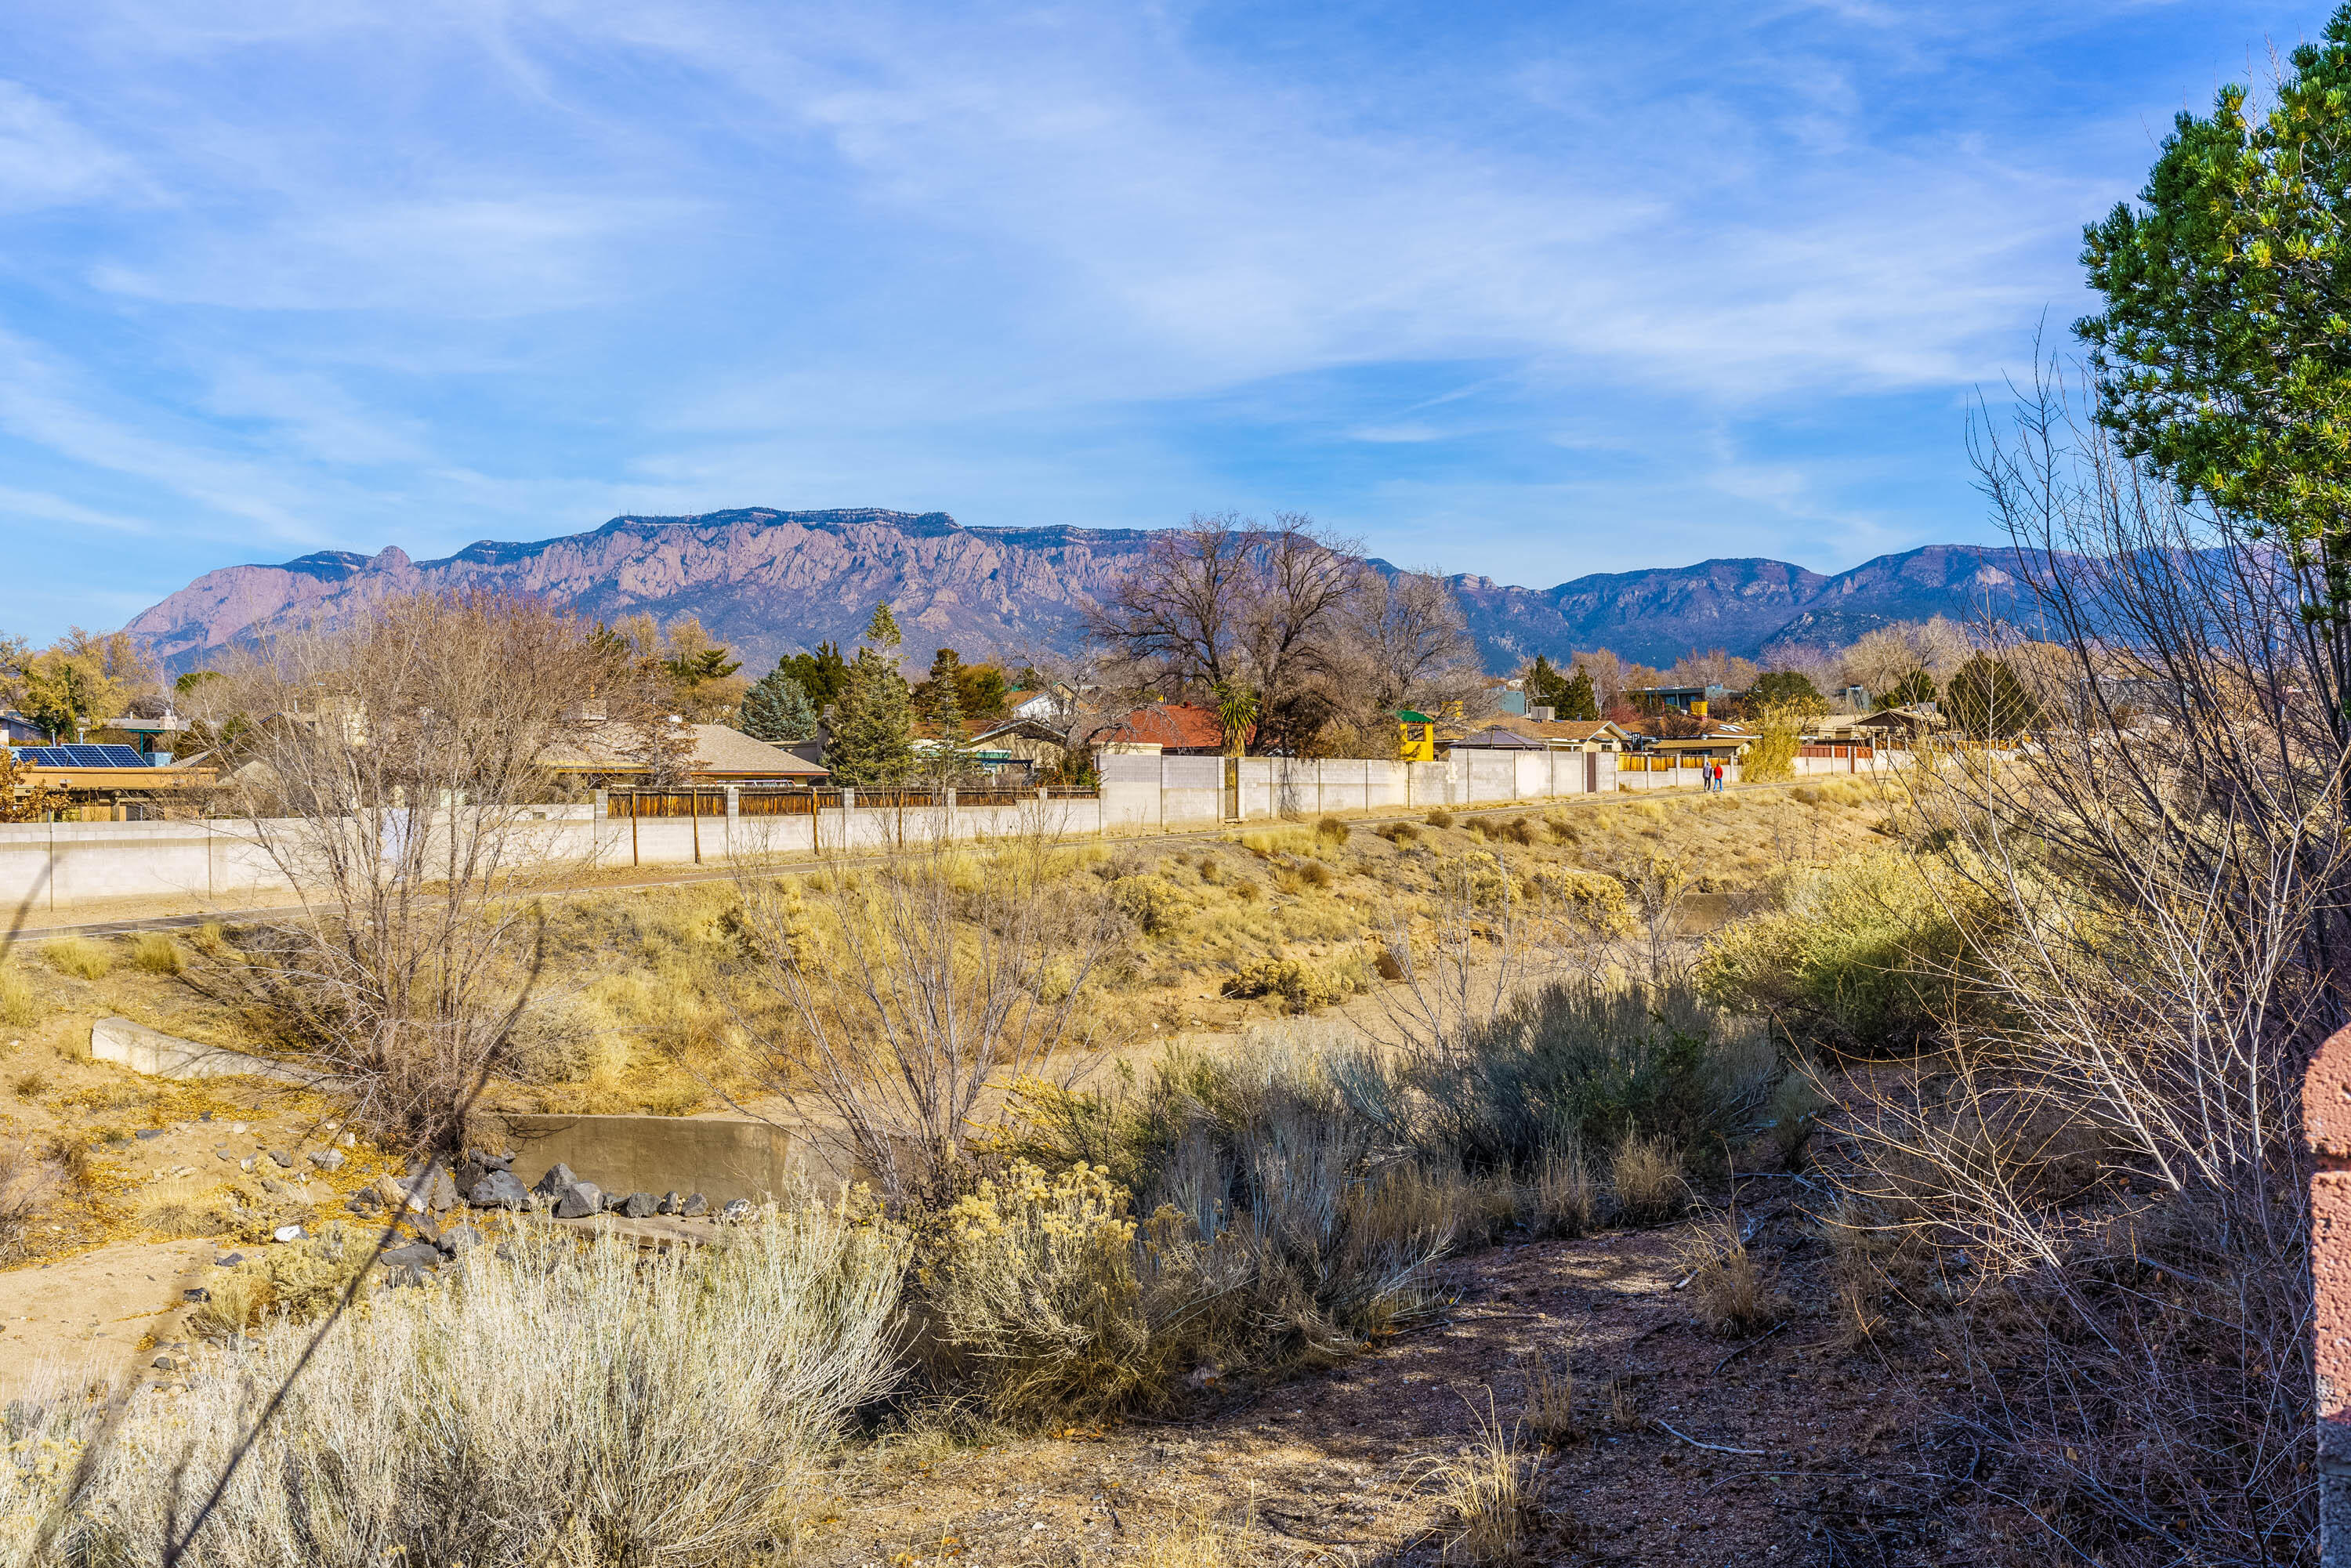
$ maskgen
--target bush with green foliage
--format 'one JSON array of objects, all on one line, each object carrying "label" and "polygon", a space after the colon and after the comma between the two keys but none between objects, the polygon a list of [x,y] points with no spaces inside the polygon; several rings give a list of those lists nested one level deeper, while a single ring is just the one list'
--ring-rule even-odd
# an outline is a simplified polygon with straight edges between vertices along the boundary
[{"label": "bush with green foliage", "polygon": [[799,684],[780,665],[749,687],[738,707],[739,722],[744,732],[759,740],[776,743],[805,740],[815,735],[819,719],[816,707]]},{"label": "bush with green foliage", "polygon": [[1715,936],[1698,967],[1696,980],[1706,996],[1728,1010],[1767,1018],[1792,1040],[1846,1053],[1879,1054],[1914,1049],[1938,1030],[1938,1009],[1949,1008],[1967,944],[1950,901],[1959,894],[1934,887],[1917,861],[1892,850],[1851,857],[1829,867],[1797,873],[1784,884],[1779,908],[1737,923]]}]

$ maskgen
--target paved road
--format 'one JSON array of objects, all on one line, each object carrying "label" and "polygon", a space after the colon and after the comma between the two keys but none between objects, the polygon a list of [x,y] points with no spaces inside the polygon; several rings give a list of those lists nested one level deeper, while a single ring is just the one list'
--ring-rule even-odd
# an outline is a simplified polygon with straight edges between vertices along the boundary
[{"label": "paved road", "polygon": [[[37,941],[74,936],[108,937],[144,931],[195,928],[213,922],[239,923],[284,918],[305,913],[298,904],[23,928],[12,934],[13,940]],[[1447,808],[1456,818],[1486,817],[1554,809],[1594,810],[1647,802],[1660,792],[1646,791],[1561,797],[1487,806]],[[534,890],[540,895],[565,897],[650,889],[703,882],[732,880],[740,869],[703,866],[623,883],[589,883],[574,886]],[[1283,824],[1254,821],[1238,824],[1228,823],[1168,832],[1106,837],[1096,841],[1107,843],[1153,843],[1171,840],[1205,838]],[[1417,820],[1437,807],[1427,807],[1349,819],[1367,825],[1383,821]],[[816,862],[772,868],[776,875],[805,875],[826,869],[831,862]],[[1746,793],[1786,789],[1796,783],[1817,781],[1809,778],[1778,783],[1733,786],[1734,792]],[[1679,789],[1663,794],[1667,800],[1697,798]]]}]

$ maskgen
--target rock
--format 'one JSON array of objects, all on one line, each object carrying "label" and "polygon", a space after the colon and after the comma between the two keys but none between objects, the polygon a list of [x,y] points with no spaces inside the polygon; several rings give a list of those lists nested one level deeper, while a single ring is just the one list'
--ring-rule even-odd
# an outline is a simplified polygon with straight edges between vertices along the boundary
[{"label": "rock", "polygon": [[467,1201],[473,1207],[517,1210],[528,1208],[531,1202],[531,1195],[507,1169],[494,1169],[483,1176],[472,1187],[467,1196]]},{"label": "rock", "polygon": [[576,1185],[580,1179],[567,1165],[559,1162],[551,1166],[530,1190],[539,1197],[559,1197],[564,1191]]},{"label": "rock", "polygon": [[225,1161],[235,1161],[238,1156],[231,1150],[224,1146],[215,1148],[214,1152],[218,1159]]},{"label": "rock", "polygon": [[347,1149],[356,1146],[357,1139],[357,1134],[350,1131],[344,1131],[338,1137],[336,1141],[339,1145]]},{"label": "rock", "polygon": [[576,1182],[558,1196],[554,1214],[557,1218],[579,1218],[601,1212],[604,1196],[593,1183]]},{"label": "rock", "polygon": [[347,1207],[352,1213],[363,1217],[370,1217],[381,1213],[385,1206],[371,1189],[363,1189],[348,1200]]},{"label": "rock", "polygon": [[242,1121],[236,1121],[229,1124],[229,1129],[232,1134],[245,1134],[248,1129],[248,1124]]},{"label": "rock", "polygon": [[215,1260],[214,1267],[232,1268],[245,1260],[242,1253],[229,1253]]},{"label": "rock", "polygon": [[260,1179],[260,1185],[266,1193],[275,1197],[284,1197],[288,1195],[292,1190],[284,1183],[277,1180],[274,1177],[265,1175]]},{"label": "rock", "polygon": [[323,1151],[314,1151],[307,1156],[312,1165],[320,1171],[329,1172],[337,1170],[346,1162],[347,1157],[340,1149],[329,1148]]},{"label": "rock", "polygon": [[273,1241],[281,1244],[287,1244],[304,1239],[307,1233],[299,1224],[288,1224],[276,1228],[272,1233]]},{"label": "rock", "polygon": [[754,1207],[747,1199],[738,1198],[727,1202],[719,1212],[717,1217],[719,1223],[733,1224],[740,1223],[751,1218],[754,1212]]},{"label": "rock", "polygon": [[708,1206],[704,1195],[697,1192],[686,1197],[676,1211],[681,1217],[700,1217],[707,1212]]},{"label": "rock", "polygon": [[460,1223],[444,1232],[440,1241],[440,1250],[445,1255],[453,1258],[483,1244],[486,1239],[479,1230],[468,1224]]},{"label": "rock", "polygon": [[164,1371],[177,1370],[178,1363],[172,1356],[165,1354],[155,1357],[150,1364],[155,1369]]},{"label": "rock", "polygon": [[281,1169],[290,1169],[294,1164],[292,1155],[282,1149],[273,1149],[267,1152],[267,1157]]},{"label": "rock", "polygon": [[424,1185],[424,1193],[427,1205],[433,1212],[441,1213],[457,1206],[460,1201],[455,1185],[449,1171],[444,1168],[436,1168]]},{"label": "rock", "polygon": [[621,1211],[628,1218],[642,1218],[651,1217],[655,1211],[658,1201],[651,1194],[640,1191],[631,1193],[623,1202]]},{"label": "rock", "polygon": [[183,1300],[193,1302],[202,1303],[210,1301],[210,1291],[203,1287],[185,1288],[182,1292]]},{"label": "rock", "polygon": [[413,1242],[387,1249],[380,1255],[379,1262],[390,1270],[405,1267],[423,1268],[436,1265],[441,1260],[441,1252],[429,1243]]},{"label": "rock", "polygon": [[239,1160],[238,1165],[240,1171],[248,1173],[252,1171],[256,1163],[254,1158],[249,1155]]},{"label": "rock", "polygon": [[671,1189],[665,1193],[657,1205],[655,1211],[658,1215],[674,1216],[679,1213],[682,1207],[683,1199],[677,1191]]},{"label": "rock", "polygon": [[141,1141],[151,1140],[163,1135],[165,1129],[160,1129],[139,1130],[133,1136]]},{"label": "rock", "polygon": [[606,1212],[618,1212],[626,1201],[627,1195],[608,1192],[603,1195],[603,1207]]}]

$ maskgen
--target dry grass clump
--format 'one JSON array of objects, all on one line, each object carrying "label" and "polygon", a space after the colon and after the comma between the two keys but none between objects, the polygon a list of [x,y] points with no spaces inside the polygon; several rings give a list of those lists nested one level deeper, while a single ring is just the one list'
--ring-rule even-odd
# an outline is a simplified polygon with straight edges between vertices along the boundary
[{"label": "dry grass clump", "polygon": [[1427,826],[1433,829],[1449,829],[1455,825],[1456,818],[1450,811],[1441,809],[1429,810],[1425,819]]},{"label": "dry grass clump", "polygon": [[1466,1452],[1438,1470],[1445,1507],[1453,1522],[1441,1546],[1443,1561],[1479,1568],[1500,1568],[1532,1561],[1547,1521],[1538,1461],[1518,1447],[1514,1435],[1503,1427],[1490,1409],[1481,1420],[1479,1438]]},{"label": "dry grass clump", "polygon": [[162,932],[150,931],[137,934],[129,940],[130,957],[132,967],[143,972],[166,976],[178,976],[184,968],[184,956],[177,943]]},{"label": "dry grass clump", "polygon": [[19,1137],[0,1138],[0,1262],[11,1260],[22,1250],[33,1218],[60,1185],[61,1174],[53,1161],[31,1143]]},{"label": "dry grass clump", "polygon": [[[590,1568],[615,1563],[730,1563],[771,1556],[790,1542],[815,1456],[853,1408],[886,1389],[904,1243],[893,1231],[805,1206],[769,1214],[725,1248],[644,1256],[627,1241],[519,1234],[504,1249],[471,1253],[461,1284],[384,1292],[334,1324],[206,1524],[194,1558],[220,1568],[279,1568],[287,1563],[537,1563]],[[252,1424],[252,1391],[286,1380],[308,1335],[265,1332],[243,1356],[192,1374],[185,1396],[134,1405],[70,1505],[57,1554],[66,1561],[145,1562],[189,1519]],[[100,1414],[89,1406],[54,1402],[16,1412],[11,1420],[66,1445],[65,1472]],[[0,1465],[0,1519],[13,1520],[57,1497],[62,1477]]]},{"label": "dry grass clump", "polygon": [[1686,1246],[1682,1258],[1692,1310],[1701,1326],[1717,1334],[1747,1334],[1782,1318],[1791,1307],[1788,1298],[1777,1291],[1739,1229],[1736,1214],[1729,1214],[1701,1227]]},{"label": "dry grass clump", "polygon": [[1533,1349],[1517,1357],[1524,1392],[1520,1426],[1540,1442],[1555,1447],[1581,1435],[1584,1427],[1574,1408],[1574,1379],[1571,1359],[1566,1350]]},{"label": "dry grass clump", "polygon": [[1240,846],[1260,859],[1270,860],[1281,856],[1312,856],[1321,845],[1321,840],[1314,831],[1301,827],[1285,827],[1243,833],[1238,840]]},{"label": "dry grass clump", "polygon": [[1530,1188],[1530,1228],[1539,1234],[1571,1239],[1589,1234],[1600,1222],[1604,1196],[1586,1162],[1580,1143],[1572,1143],[1546,1151]]},{"label": "dry grass clump", "polygon": [[196,1238],[223,1235],[235,1227],[235,1218],[231,1191],[224,1184],[194,1178],[159,1183],[141,1192],[133,1207],[133,1219],[141,1228],[157,1235],[176,1238]]},{"label": "dry grass clump", "polygon": [[107,946],[85,937],[72,936],[47,942],[41,949],[41,957],[59,974],[89,981],[102,980],[113,968],[113,954]]},{"label": "dry grass clump", "polygon": [[1401,847],[1417,843],[1422,836],[1419,825],[1407,821],[1399,821],[1384,824],[1374,831],[1376,834]]},{"label": "dry grass clump", "polygon": [[35,1021],[38,1015],[37,1001],[30,981],[4,960],[0,960],[0,1023],[14,1027],[23,1027]]},{"label": "dry grass clump", "polygon": [[1618,1142],[1611,1159],[1610,1176],[1614,1206],[1621,1219],[1635,1225],[1659,1224],[1678,1216],[1690,1203],[1690,1191],[1681,1174],[1681,1162],[1671,1143],[1662,1136],[1627,1134]]},{"label": "dry grass clump", "polygon": [[1349,839],[1351,830],[1348,821],[1335,816],[1325,815],[1316,822],[1314,831],[1317,839],[1336,846],[1343,846]]}]

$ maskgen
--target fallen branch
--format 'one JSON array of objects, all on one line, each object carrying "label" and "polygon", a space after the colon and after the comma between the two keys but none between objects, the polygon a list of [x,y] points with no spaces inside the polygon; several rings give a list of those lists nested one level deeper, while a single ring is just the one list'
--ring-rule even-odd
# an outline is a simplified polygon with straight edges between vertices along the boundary
[{"label": "fallen branch", "polygon": [[1659,1419],[1651,1416],[1652,1424],[1668,1434],[1695,1448],[1708,1451],[1752,1457],[1768,1457],[1768,1451],[1711,1444],[1690,1437]]},{"label": "fallen branch", "polygon": [[1783,1320],[1769,1329],[1731,1351],[1712,1368],[1713,1375],[1719,1375],[1733,1361],[1783,1330],[1791,1320]]}]

